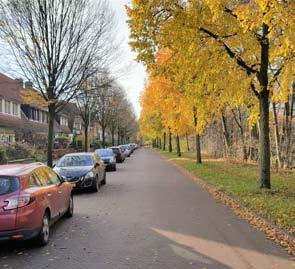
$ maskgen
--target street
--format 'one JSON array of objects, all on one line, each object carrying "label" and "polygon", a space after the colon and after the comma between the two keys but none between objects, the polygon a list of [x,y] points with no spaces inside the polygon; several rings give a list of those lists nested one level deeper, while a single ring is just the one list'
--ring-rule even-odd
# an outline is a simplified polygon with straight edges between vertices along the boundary
[{"label": "street", "polygon": [[75,210],[73,219],[63,219],[53,226],[49,246],[42,248],[37,247],[32,243],[8,244],[2,244],[0,248],[0,268],[20,268],[24,269],[53,268],[122,269],[126,268],[185,269],[251,269],[288,269],[295,268],[286,252],[272,242],[266,239],[264,235],[252,227],[214,199],[193,181],[183,175],[173,166],[156,154],[146,149],[140,149],[122,164],[118,165],[118,171],[107,173],[107,184],[96,193],[78,193],[75,197]]}]

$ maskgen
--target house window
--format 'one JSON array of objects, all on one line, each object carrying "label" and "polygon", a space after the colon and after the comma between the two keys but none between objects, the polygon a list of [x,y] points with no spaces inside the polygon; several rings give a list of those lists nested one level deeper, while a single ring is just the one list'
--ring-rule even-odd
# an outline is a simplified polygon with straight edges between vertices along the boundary
[{"label": "house window", "polygon": [[63,117],[61,117],[60,120],[60,124],[63,126],[68,126],[68,119]]},{"label": "house window", "polygon": [[4,112],[3,109],[3,99],[0,98],[0,113]]},{"label": "house window", "polygon": [[74,127],[76,130],[81,130],[82,129],[81,124],[80,122],[75,122]]},{"label": "house window", "polygon": [[9,101],[5,101],[5,113],[7,114],[11,114],[11,102]]},{"label": "house window", "polygon": [[42,114],[42,122],[44,123],[48,123],[48,117],[46,112],[41,112]]},{"label": "house window", "polygon": [[13,103],[13,115],[18,116],[19,114],[19,104]]}]

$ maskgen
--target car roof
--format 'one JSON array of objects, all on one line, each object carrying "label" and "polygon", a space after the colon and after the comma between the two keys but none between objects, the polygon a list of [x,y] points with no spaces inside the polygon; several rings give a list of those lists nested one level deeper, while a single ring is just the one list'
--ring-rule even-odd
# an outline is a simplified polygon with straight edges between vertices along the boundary
[{"label": "car roof", "polygon": [[94,156],[94,153],[93,152],[89,153],[91,152],[81,152],[77,153],[72,153],[64,155],[64,157],[73,156]]},{"label": "car roof", "polygon": [[35,169],[41,167],[45,167],[47,166],[42,163],[32,163],[28,164],[14,164],[0,165],[0,176],[20,176],[28,174]]}]

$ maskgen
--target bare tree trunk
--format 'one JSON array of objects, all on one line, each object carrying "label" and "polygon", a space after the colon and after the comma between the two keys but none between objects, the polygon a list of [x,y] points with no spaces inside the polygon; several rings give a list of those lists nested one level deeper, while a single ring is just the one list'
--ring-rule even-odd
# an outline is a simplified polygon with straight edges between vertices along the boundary
[{"label": "bare tree trunk", "polygon": [[163,137],[163,151],[167,150],[166,149],[166,132],[164,132]]},{"label": "bare tree trunk", "polygon": [[270,140],[269,133],[270,135],[269,124],[269,91],[265,88],[260,94],[260,133],[260,178],[261,188],[266,188],[270,189],[271,187],[270,176]]},{"label": "bare tree trunk", "polygon": [[180,143],[180,139],[178,135],[176,137],[176,142],[177,156],[180,157],[181,157],[181,152]]},{"label": "bare tree trunk", "polygon": [[226,119],[223,110],[221,114],[221,119],[223,132],[225,148],[225,156],[228,157],[229,157],[230,153],[231,142],[230,141],[230,137],[227,125]]},{"label": "bare tree trunk", "polygon": [[245,137],[244,130],[243,126],[242,117],[240,109],[237,109],[238,115],[238,117],[236,114],[234,110],[232,108],[232,113],[234,117],[234,119],[240,131],[241,138],[242,144],[243,157],[243,161],[247,161],[248,157],[247,146],[246,148]]},{"label": "bare tree trunk", "polygon": [[195,135],[196,151],[196,163],[200,164],[202,163],[202,159],[201,148],[200,136],[197,132],[198,119],[197,116],[197,111],[196,107],[193,108],[194,114],[194,119],[195,133],[196,131]]},{"label": "bare tree trunk", "polygon": [[89,125],[87,122],[84,127],[84,151],[87,152],[88,152],[89,148],[89,140],[88,142],[89,138],[88,140],[89,134]]},{"label": "bare tree trunk", "polygon": [[169,130],[169,151],[171,154],[173,150],[172,145],[172,135],[170,127]]},{"label": "bare tree trunk", "polygon": [[188,134],[186,132],[186,139],[187,151],[189,152],[190,151],[189,140]]},{"label": "bare tree trunk", "polygon": [[55,104],[51,104],[48,106],[49,114],[49,119],[48,136],[47,155],[47,164],[49,167],[53,167],[53,147],[55,134],[54,133],[55,112]]},{"label": "bare tree trunk", "polygon": [[269,97],[270,93],[268,89],[268,85],[269,55],[269,38],[268,40],[269,26],[263,22],[262,29],[262,37],[260,41],[261,51],[261,62],[260,71],[258,77],[259,82],[261,87],[261,91],[259,93],[260,121],[260,187],[269,189],[271,188],[270,171],[270,139],[269,116]]},{"label": "bare tree trunk", "polygon": [[113,129],[111,130],[112,142],[112,146],[115,146],[115,130]]},{"label": "bare tree trunk", "polygon": [[106,145],[105,136],[105,126],[102,126],[102,143],[104,149]]},{"label": "bare tree trunk", "polygon": [[202,164],[201,148],[201,146],[200,135],[198,134],[197,133],[195,139],[196,137],[196,161],[198,164]]},{"label": "bare tree trunk", "polygon": [[280,141],[279,126],[277,112],[276,105],[273,101],[272,103],[273,111],[274,122],[275,140],[276,150],[277,164],[278,168],[282,168],[281,154]]}]

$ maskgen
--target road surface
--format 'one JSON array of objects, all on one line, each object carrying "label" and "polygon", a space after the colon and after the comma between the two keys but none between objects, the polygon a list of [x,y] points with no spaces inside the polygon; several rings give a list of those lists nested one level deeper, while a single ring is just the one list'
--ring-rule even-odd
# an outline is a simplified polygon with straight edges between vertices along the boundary
[{"label": "road surface", "polygon": [[271,241],[267,240],[263,234],[253,228],[234,214],[227,208],[216,201],[207,193],[191,180],[183,175],[173,166],[154,153],[142,149],[137,152],[123,164],[118,166],[118,172],[107,173],[107,185],[97,193],[83,193],[75,196],[75,216],[71,219],[64,219],[53,227],[49,246],[40,249],[30,243],[14,245],[5,244],[0,246],[0,268],[31,269],[49,268],[74,269],[78,268],[97,269],[153,269],[253,269],[290,269],[295,268],[288,255]]}]

